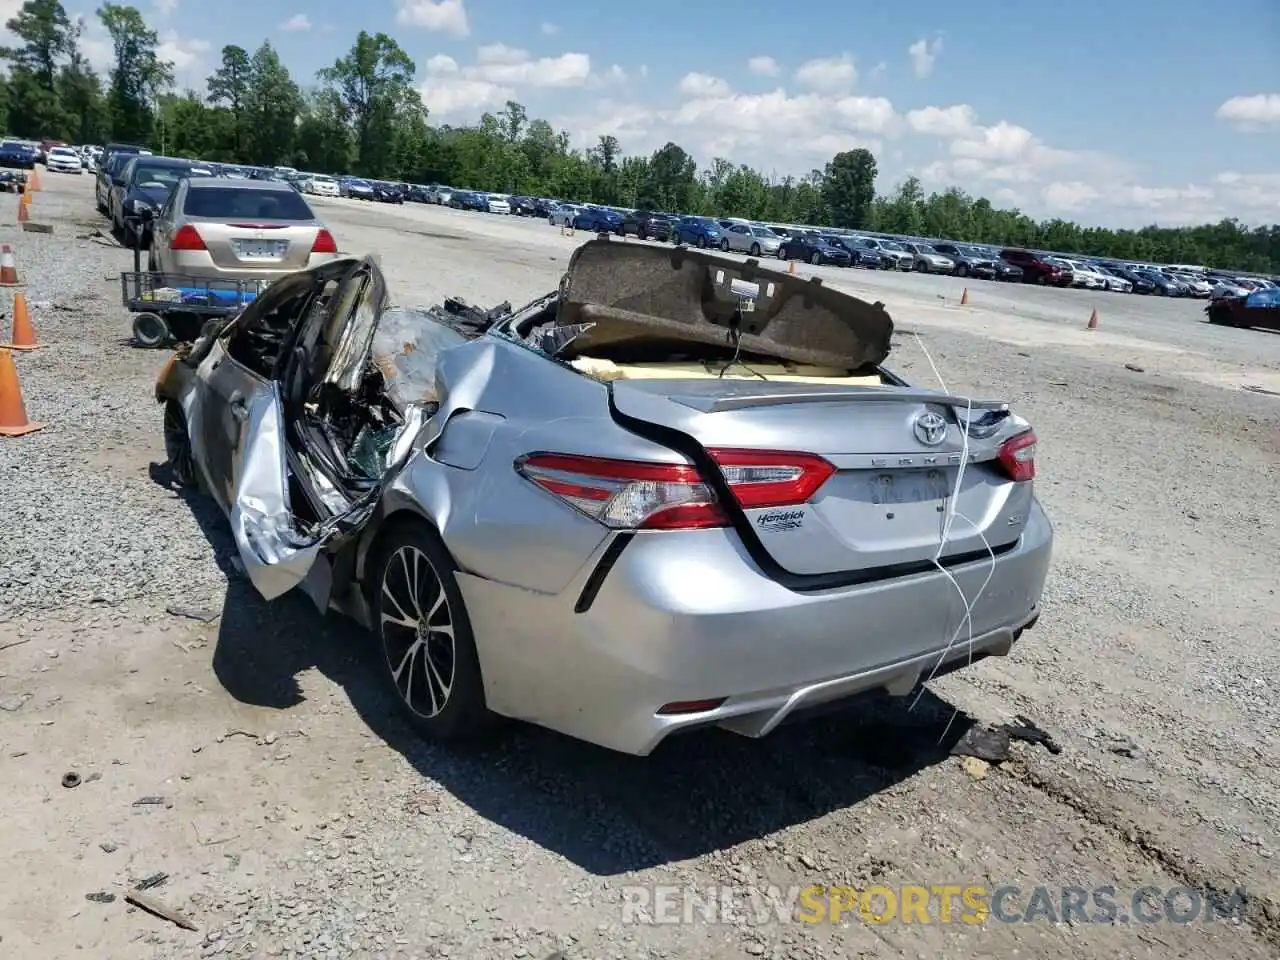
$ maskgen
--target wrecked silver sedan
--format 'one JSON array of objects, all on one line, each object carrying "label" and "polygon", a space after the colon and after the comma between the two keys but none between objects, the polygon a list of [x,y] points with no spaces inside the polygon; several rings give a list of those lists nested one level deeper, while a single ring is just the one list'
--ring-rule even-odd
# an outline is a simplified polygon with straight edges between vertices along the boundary
[{"label": "wrecked silver sedan", "polygon": [[876,688],[904,695],[932,677],[1009,649],[1038,618],[1053,531],[1033,492],[1035,434],[1007,405],[912,387],[884,368],[893,326],[885,310],[811,280],[682,248],[657,248],[602,239],[578,247],[558,290],[519,309],[480,310],[455,299],[425,312],[392,307],[375,263],[346,259],[283,278],[232,321],[219,321],[169,362],[157,383],[170,466],[181,482],[201,485],[226,511],[246,574],[266,599],[300,587],[318,606],[354,617],[377,636],[383,672],[411,720],[430,737],[456,738],[498,715],[529,721],[620,751],[644,755],[674,731],[712,725],[757,737],[813,707]]}]

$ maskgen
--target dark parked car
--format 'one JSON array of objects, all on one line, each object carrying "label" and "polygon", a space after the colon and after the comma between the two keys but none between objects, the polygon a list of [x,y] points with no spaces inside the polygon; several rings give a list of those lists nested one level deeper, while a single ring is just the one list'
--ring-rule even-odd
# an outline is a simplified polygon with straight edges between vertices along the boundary
[{"label": "dark parked car", "polygon": [[700,248],[719,247],[724,233],[715,221],[705,217],[689,216],[679,220],[675,226],[675,233],[674,242],[696,246]]},{"label": "dark parked car", "polygon": [[1204,308],[1211,324],[1238,327],[1255,327],[1280,331],[1280,289],[1263,288],[1239,297],[1225,297],[1213,300]]},{"label": "dark parked car", "polygon": [[1153,285],[1152,293],[1157,295],[1170,296],[1184,296],[1188,293],[1186,286],[1173,277],[1158,270],[1152,269],[1148,270],[1137,270],[1133,272]]},{"label": "dark parked car", "polygon": [[1138,294],[1150,294],[1156,291],[1154,281],[1138,272],[1125,267],[1116,265],[1095,263],[1094,266],[1104,269],[1108,273],[1132,283],[1132,292]]},{"label": "dark parked car", "polygon": [[575,230],[582,230],[597,233],[620,234],[622,229],[622,216],[613,210],[601,207],[584,207],[577,212],[573,218],[572,225]]},{"label": "dark parked car", "polygon": [[550,215],[551,205],[545,199],[527,196],[513,196],[508,199],[511,214],[517,216],[545,218]]},{"label": "dark parked car", "polygon": [[373,193],[373,200],[386,203],[403,204],[408,191],[398,184],[374,181],[372,185]]},{"label": "dark parked car", "polygon": [[859,243],[856,238],[839,235],[823,235],[822,239],[830,244],[846,251],[850,256],[852,266],[861,266],[872,269],[882,269],[885,265],[885,259],[880,252]]},{"label": "dark parked car", "polygon": [[778,250],[777,257],[784,260],[805,260],[814,265],[826,264],[847,267],[852,265],[852,257],[848,250],[833,244],[820,235],[814,234],[794,234],[785,240]]},{"label": "dark parked car", "polygon": [[1023,282],[1066,287],[1071,285],[1074,279],[1074,274],[1069,268],[1042,255],[1027,250],[1015,248],[1007,248],[1000,251],[999,256],[1003,261],[1021,269]]},{"label": "dark parked car", "polygon": [[27,170],[34,169],[38,153],[26,144],[15,140],[6,140],[0,143],[0,167],[14,168]]},{"label": "dark parked car", "polygon": [[621,228],[624,236],[633,235],[640,239],[651,239],[664,241],[671,240],[675,218],[668,214],[640,210],[623,216]]},{"label": "dark parked car", "polygon": [[997,276],[996,257],[976,247],[948,242],[933,243],[933,248],[939,253],[949,257],[954,263],[953,274],[960,277],[972,276],[982,279],[995,280]]},{"label": "dark parked car", "polygon": [[113,228],[128,246],[145,246],[145,226],[147,218],[159,211],[176,185],[192,173],[193,163],[177,158],[156,157],[151,155],[135,155],[130,157],[117,178],[113,180],[108,202]]}]

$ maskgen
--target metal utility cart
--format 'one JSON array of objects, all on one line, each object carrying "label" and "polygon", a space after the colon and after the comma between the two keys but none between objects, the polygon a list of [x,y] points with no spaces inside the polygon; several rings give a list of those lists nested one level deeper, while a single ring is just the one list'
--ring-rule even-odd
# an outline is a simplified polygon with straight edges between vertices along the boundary
[{"label": "metal utility cart", "polygon": [[[134,270],[121,273],[122,302],[125,308],[135,315],[131,332],[138,344],[149,347],[159,347],[169,343],[195,341],[208,319],[233,315],[263,292],[270,281],[247,279],[211,279],[178,274],[161,274],[142,270],[140,244],[134,243]],[[137,227],[126,223],[126,229]]]}]

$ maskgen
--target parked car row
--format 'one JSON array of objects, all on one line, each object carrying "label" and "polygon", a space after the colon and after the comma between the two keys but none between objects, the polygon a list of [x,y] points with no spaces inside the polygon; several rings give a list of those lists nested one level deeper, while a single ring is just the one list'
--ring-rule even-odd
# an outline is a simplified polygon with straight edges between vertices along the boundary
[{"label": "parked car row", "polygon": [[822,265],[903,271],[1114,292],[1177,297],[1213,298],[1242,295],[1256,289],[1275,287],[1277,281],[1184,265],[1162,265],[1091,258],[1024,249],[914,237],[904,237],[758,222],[737,218],[716,218],[486,192],[431,185],[409,187],[409,200],[480,212],[546,218],[550,226],[651,240]]}]

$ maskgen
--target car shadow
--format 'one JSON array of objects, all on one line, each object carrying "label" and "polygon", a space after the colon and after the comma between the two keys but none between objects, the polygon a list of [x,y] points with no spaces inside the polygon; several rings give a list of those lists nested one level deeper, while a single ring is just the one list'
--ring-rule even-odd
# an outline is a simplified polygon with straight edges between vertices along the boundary
[{"label": "car shadow", "polygon": [[[647,758],[625,756],[528,725],[506,722],[491,736],[469,746],[448,748],[425,742],[402,717],[381,676],[376,647],[368,633],[344,617],[320,615],[307,598],[296,592],[267,603],[239,571],[236,550],[223,517],[208,497],[183,492],[228,578],[213,658],[214,673],[225,690],[240,703],[284,711],[305,701],[298,676],[313,668],[344,690],[364,724],[424,776],[442,786],[481,816],[569,860],[594,875],[609,876],[700,856],[853,806],[942,760],[974,722],[926,689],[917,702],[874,696],[782,728],[759,741],[712,729],[673,737]],[[155,467],[152,477],[164,484],[166,468]]]}]

